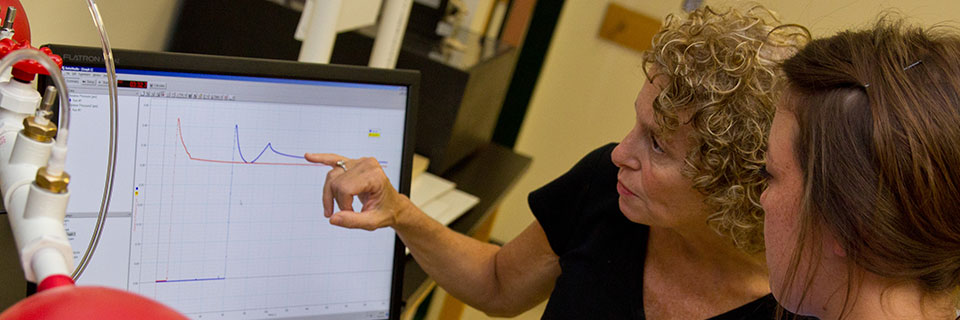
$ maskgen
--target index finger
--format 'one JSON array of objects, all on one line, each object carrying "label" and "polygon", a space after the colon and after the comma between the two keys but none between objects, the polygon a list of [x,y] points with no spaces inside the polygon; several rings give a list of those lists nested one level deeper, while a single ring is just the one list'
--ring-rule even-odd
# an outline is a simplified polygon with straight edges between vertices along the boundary
[{"label": "index finger", "polygon": [[321,163],[326,165],[333,166],[337,165],[337,162],[343,160],[347,159],[346,157],[331,153],[307,153],[303,156],[307,161],[317,163]]}]

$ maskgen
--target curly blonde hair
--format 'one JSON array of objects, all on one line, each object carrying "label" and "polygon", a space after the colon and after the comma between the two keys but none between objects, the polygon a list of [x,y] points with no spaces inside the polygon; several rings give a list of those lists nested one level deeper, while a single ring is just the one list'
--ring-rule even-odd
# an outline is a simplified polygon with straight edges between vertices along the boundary
[{"label": "curly blonde hair", "polygon": [[[644,73],[654,71],[653,77],[665,76],[663,89],[653,104],[655,118],[663,133],[670,134],[682,123],[692,125],[694,146],[685,158],[686,166],[684,174],[693,180],[695,189],[707,197],[706,204],[716,210],[708,216],[707,223],[720,234],[729,236],[737,247],[748,253],[763,252],[763,212],[758,199],[767,184],[763,172],[768,135],[783,82],[779,63],[793,54],[809,40],[809,31],[798,25],[781,25],[774,13],[759,6],[741,11],[734,9],[719,13],[708,6],[692,12],[685,19],[670,14],[665,20],[662,30],[654,36],[652,48],[643,53]],[[647,81],[654,81],[647,73]]]}]

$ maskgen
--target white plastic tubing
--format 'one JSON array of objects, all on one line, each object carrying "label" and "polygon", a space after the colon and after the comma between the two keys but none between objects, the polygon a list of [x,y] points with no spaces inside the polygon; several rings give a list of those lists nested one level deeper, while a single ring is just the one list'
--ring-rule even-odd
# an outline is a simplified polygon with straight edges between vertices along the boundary
[{"label": "white plastic tubing", "polygon": [[310,14],[309,25],[306,30],[306,35],[302,43],[298,61],[314,63],[329,63],[335,41],[337,21],[343,0],[313,0],[311,4],[306,7],[304,14]]},{"label": "white plastic tubing", "polygon": [[[27,280],[39,283],[49,276],[59,274],[66,275],[73,267],[73,251],[66,236],[63,224],[69,192],[53,193],[40,188],[33,183],[40,167],[46,164],[48,174],[60,175],[64,169],[71,110],[68,96],[69,90],[59,68],[49,57],[36,49],[22,49],[11,53],[0,61],[0,70],[5,70],[22,60],[31,59],[39,62],[50,74],[58,90],[60,101],[60,119],[56,142],[38,142],[21,134],[22,120],[31,114],[14,112],[10,110],[0,110],[0,189],[15,238]],[[82,273],[98,243],[111,196],[116,158],[117,105],[116,96],[116,75],[112,53],[103,23],[94,0],[87,0],[90,13],[100,33],[107,71],[110,106],[110,132],[109,159],[99,215],[90,243],[80,264],[73,272],[72,277],[76,280]]]},{"label": "white plastic tubing", "polygon": [[369,67],[393,69],[396,65],[412,6],[413,0],[385,0],[379,23],[378,30],[374,43],[369,63]]},{"label": "white plastic tubing", "polygon": [[[0,114],[0,191],[3,195],[3,201],[8,214],[27,280],[38,282],[52,274],[67,274],[72,266],[72,252],[63,227],[63,220],[69,193],[55,194],[39,188],[33,182],[40,167],[50,164],[50,153],[54,146],[53,142],[40,142],[27,138],[21,133],[23,117],[31,115],[5,111]],[[67,87],[59,68],[46,54],[34,49],[22,49],[12,52],[0,61],[0,70],[5,70],[20,61],[29,59],[37,61],[48,70],[59,90],[61,108],[57,144],[65,147],[68,135],[70,120],[70,111]],[[35,270],[35,265],[43,265]]]}]

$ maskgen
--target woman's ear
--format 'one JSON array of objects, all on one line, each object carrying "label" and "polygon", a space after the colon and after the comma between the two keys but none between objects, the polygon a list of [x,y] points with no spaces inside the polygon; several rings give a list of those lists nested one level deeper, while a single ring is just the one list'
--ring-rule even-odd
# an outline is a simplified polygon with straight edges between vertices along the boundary
[{"label": "woman's ear", "polygon": [[838,242],[834,241],[832,245],[832,248],[835,255],[842,257],[846,257],[846,255],[847,255],[845,250]]},{"label": "woman's ear", "polygon": [[825,232],[824,239],[824,249],[829,252],[838,257],[844,258],[848,257],[846,251],[837,239],[833,235],[831,232]]}]

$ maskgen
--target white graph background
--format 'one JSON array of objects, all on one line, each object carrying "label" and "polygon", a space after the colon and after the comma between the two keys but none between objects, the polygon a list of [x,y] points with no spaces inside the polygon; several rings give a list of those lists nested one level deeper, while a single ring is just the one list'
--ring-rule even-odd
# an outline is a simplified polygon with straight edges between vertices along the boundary
[{"label": "white graph background", "polygon": [[394,233],[389,229],[370,232],[332,227],[322,213],[321,200],[323,182],[330,167],[306,163],[301,156],[306,152],[334,152],[350,157],[373,156],[379,159],[395,185],[399,178],[402,138],[403,112],[396,110],[159,98],[141,98],[138,117],[137,153],[129,288],[196,318],[249,318],[384,310],[388,309]]}]

